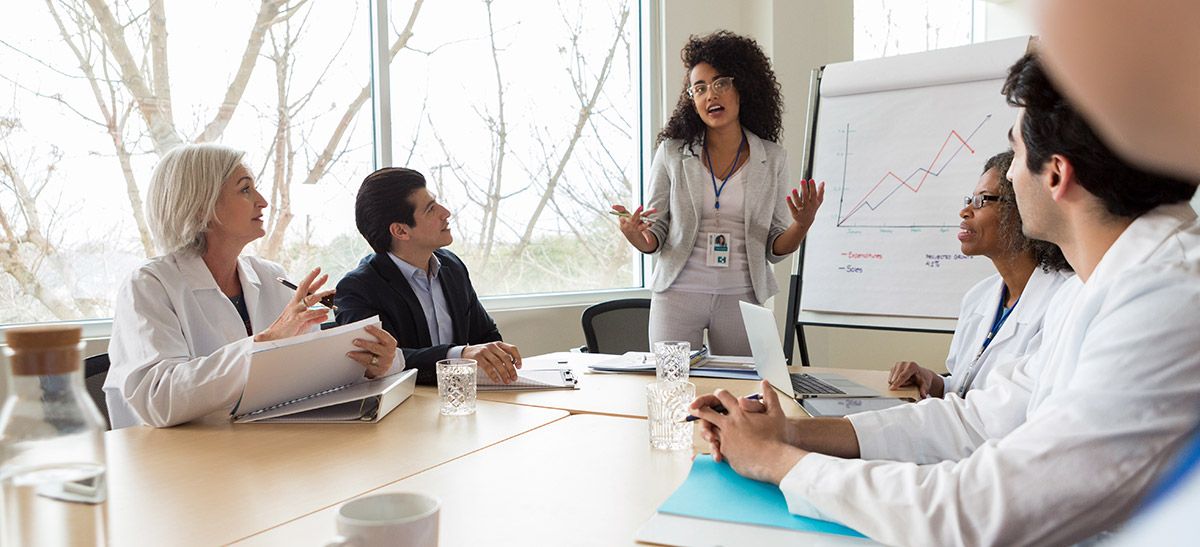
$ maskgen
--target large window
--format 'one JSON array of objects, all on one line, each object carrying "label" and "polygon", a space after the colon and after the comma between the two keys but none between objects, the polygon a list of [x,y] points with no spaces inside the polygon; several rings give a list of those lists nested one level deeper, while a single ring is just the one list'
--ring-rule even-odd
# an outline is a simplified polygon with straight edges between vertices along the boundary
[{"label": "large window", "polygon": [[390,119],[373,115],[372,4],[365,0],[328,2],[271,0],[204,2],[53,0],[9,6],[0,22],[0,286],[0,324],[108,317],[117,285],[140,261],[155,254],[141,205],[151,171],[161,155],[181,142],[219,142],[243,148],[269,202],[268,235],[246,249],[299,273],[320,264],[338,278],[369,251],[354,228],[352,205],[359,181],[379,163],[375,123],[386,124],[392,136],[391,163],[420,169],[454,213],[455,250],[467,260],[482,295],[639,286],[642,265],[604,213],[609,203],[637,201],[640,193],[637,12],[632,0],[495,2],[482,0],[395,1],[387,5],[390,85],[380,99],[390,103]]},{"label": "large window", "polygon": [[854,58],[858,60],[876,58],[964,45],[972,43],[976,0],[854,0]]}]

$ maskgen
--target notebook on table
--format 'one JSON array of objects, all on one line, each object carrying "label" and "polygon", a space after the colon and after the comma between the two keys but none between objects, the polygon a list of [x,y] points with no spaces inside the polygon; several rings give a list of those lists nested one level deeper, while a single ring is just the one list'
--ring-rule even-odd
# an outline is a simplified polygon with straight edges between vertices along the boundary
[{"label": "notebook on table", "polygon": [[577,389],[578,382],[573,372],[569,369],[534,369],[532,370],[518,370],[518,379],[512,383],[505,384],[494,382],[481,370],[477,372],[477,391],[527,391],[565,389]]},{"label": "notebook on table", "polygon": [[[372,381],[364,377],[364,366],[345,355],[358,349],[352,344],[355,338],[373,339],[365,330],[366,325],[381,325],[378,316],[353,323],[280,340],[256,343],[251,351],[251,360],[243,394],[231,414],[237,423],[279,421],[286,416],[292,416],[286,421],[376,422],[412,394],[415,384],[415,371],[405,371]],[[357,415],[350,417],[355,402],[359,403]],[[339,409],[319,410],[339,405]]]}]

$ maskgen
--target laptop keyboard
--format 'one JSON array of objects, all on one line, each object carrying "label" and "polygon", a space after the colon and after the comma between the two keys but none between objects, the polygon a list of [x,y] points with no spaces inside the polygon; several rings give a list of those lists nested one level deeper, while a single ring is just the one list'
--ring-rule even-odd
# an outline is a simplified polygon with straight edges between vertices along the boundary
[{"label": "laptop keyboard", "polygon": [[791,381],[794,391],[797,395],[812,394],[844,394],[845,392],[824,381],[807,374],[790,374]]}]

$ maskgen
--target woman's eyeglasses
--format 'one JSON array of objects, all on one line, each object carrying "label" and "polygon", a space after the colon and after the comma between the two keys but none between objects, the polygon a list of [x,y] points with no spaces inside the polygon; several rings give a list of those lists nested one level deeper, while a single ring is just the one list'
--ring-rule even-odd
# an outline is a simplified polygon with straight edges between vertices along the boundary
[{"label": "woman's eyeglasses", "polygon": [[996,202],[1005,201],[1004,197],[991,195],[982,195],[965,196],[963,200],[963,206],[970,206],[974,209],[980,209],[984,207],[987,202]]},{"label": "woman's eyeglasses", "polygon": [[698,99],[706,95],[710,90],[716,95],[721,95],[732,87],[733,76],[722,76],[714,79],[711,84],[702,82],[687,88],[688,95],[693,99]]}]

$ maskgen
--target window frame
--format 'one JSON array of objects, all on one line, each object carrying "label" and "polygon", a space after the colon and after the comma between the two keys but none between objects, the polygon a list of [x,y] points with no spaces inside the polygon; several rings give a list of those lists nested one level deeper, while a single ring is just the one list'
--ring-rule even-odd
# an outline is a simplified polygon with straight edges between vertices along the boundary
[{"label": "window frame", "polygon": [[[638,186],[636,194],[638,202],[644,201],[647,188],[646,174],[650,171],[653,137],[660,128],[663,111],[661,104],[662,91],[662,45],[650,39],[651,29],[662,29],[661,10],[658,1],[632,0],[637,17],[639,111],[638,116],[639,137]],[[372,119],[374,135],[374,167],[392,164],[391,97],[390,65],[380,61],[387,58],[389,25],[388,10],[390,0],[369,0],[370,55],[372,82]],[[527,294],[484,296],[479,298],[489,312],[587,305],[612,299],[649,297],[648,282],[652,259],[649,255],[641,254],[639,264],[639,284],[631,287]],[[63,321],[0,324],[0,331],[35,325],[68,325],[82,327],[84,339],[102,339],[111,337],[112,317]]]}]

